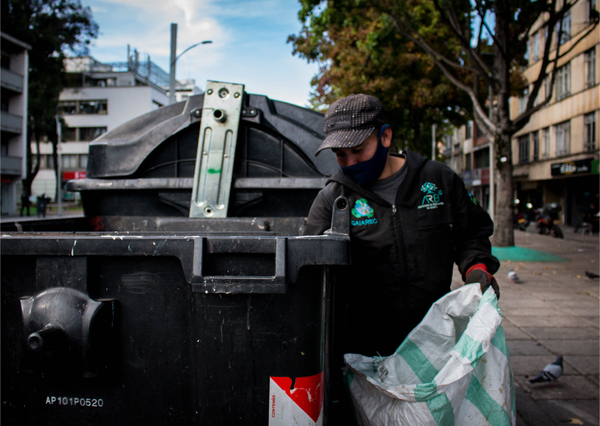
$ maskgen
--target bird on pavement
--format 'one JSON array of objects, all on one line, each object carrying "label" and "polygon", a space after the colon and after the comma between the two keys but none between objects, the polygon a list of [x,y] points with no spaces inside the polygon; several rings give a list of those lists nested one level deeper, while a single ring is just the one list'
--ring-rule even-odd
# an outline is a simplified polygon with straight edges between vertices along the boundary
[{"label": "bird on pavement", "polygon": [[515,283],[518,282],[519,282],[519,278],[515,271],[512,268],[508,273],[508,277],[510,281]]},{"label": "bird on pavement", "polygon": [[600,277],[600,275],[596,274],[592,272],[590,272],[586,270],[585,273],[585,274],[588,278],[593,279]]},{"label": "bird on pavement", "polygon": [[562,375],[563,371],[563,357],[562,355],[557,358],[555,362],[544,367],[543,371],[539,374],[533,378],[528,380],[528,383],[551,383],[558,379]]}]

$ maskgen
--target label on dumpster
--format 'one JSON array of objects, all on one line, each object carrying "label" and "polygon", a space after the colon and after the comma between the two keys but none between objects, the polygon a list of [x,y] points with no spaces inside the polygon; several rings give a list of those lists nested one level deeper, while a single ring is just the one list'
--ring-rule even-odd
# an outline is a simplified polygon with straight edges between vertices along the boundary
[{"label": "label on dumpster", "polygon": [[322,372],[316,375],[304,377],[296,377],[294,381],[292,377],[270,377],[269,425],[270,426],[306,426],[323,425],[323,387],[324,373]]}]

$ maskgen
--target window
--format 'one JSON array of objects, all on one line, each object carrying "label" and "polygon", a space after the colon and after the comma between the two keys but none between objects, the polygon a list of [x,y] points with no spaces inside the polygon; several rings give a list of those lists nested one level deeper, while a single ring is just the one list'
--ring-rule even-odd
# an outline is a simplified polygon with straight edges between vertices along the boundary
[{"label": "window", "polygon": [[474,159],[475,163],[474,165],[476,169],[486,168],[489,167],[489,148],[485,148],[474,152]]},{"label": "window", "polygon": [[545,158],[549,158],[550,156],[550,128],[546,128],[542,130],[543,138],[543,146],[542,157]]},{"label": "window", "polygon": [[62,142],[92,141],[107,131],[107,127],[69,127],[63,126],[62,131]]},{"label": "window", "polygon": [[526,110],[528,99],[529,89],[528,87],[523,91],[523,95],[519,97],[518,113],[520,114],[522,113]]},{"label": "window", "polygon": [[[560,35],[560,45],[564,44],[564,43],[570,39],[571,35],[571,14],[569,10],[564,16],[562,20],[562,31]],[[557,21],[555,30],[557,35],[557,41],[559,38],[560,22]]]},{"label": "window", "polygon": [[593,22],[595,18],[595,14],[597,13],[596,4],[597,6],[597,1],[595,0],[588,0],[588,20],[589,22]]},{"label": "window", "polygon": [[107,100],[86,100],[84,101],[79,101],[79,114],[107,114]]},{"label": "window", "polygon": [[565,155],[570,153],[570,121],[566,121],[555,126],[556,144],[556,155],[559,156]]},{"label": "window", "polygon": [[584,146],[584,150],[588,152],[596,150],[596,117],[595,112],[584,115],[584,127],[585,137]]},{"label": "window", "polygon": [[472,170],[472,157],[471,153],[467,153],[465,157],[465,170]]},{"label": "window", "polygon": [[540,35],[539,31],[534,34],[533,41],[533,58],[534,62],[539,60],[540,42]]},{"label": "window", "polygon": [[551,89],[551,75],[546,75],[546,76],[544,79],[544,83],[545,99],[550,95]]},{"label": "window", "polygon": [[590,87],[594,86],[596,82],[596,53],[595,47],[585,52],[585,56],[586,80],[587,86]]},{"label": "window", "polygon": [[78,168],[78,156],[73,154],[63,154],[61,159],[62,161],[62,169],[74,169]]},{"label": "window", "polygon": [[556,91],[556,99],[559,100],[563,99],[570,95],[570,62],[561,67],[557,70],[556,81],[556,85],[555,89]]},{"label": "window", "polygon": [[79,157],[79,168],[85,169],[86,167],[87,169],[88,155],[89,154],[80,154]]},{"label": "window", "polygon": [[76,141],[77,139],[77,135],[76,128],[68,127],[63,125],[62,128],[62,141],[60,142],[69,142]]},{"label": "window", "polygon": [[79,141],[91,141],[95,139],[101,135],[106,132],[107,128],[105,127],[80,127],[79,130]]},{"label": "window", "polygon": [[49,169],[54,169],[54,157],[51,155],[47,155],[46,158],[46,167]]},{"label": "window", "polygon": [[465,139],[471,139],[472,137],[472,121],[468,121],[466,125],[466,132]]},{"label": "window", "polygon": [[80,114],[107,114],[107,105],[108,101],[106,100],[79,100],[59,101],[59,114],[65,115]]},{"label": "window", "polygon": [[529,135],[525,135],[518,138],[519,145],[519,164],[525,164],[529,162]]},{"label": "window", "polygon": [[59,114],[62,115],[67,115],[76,114],[77,112],[77,102],[75,101],[60,101],[59,104]]},{"label": "window", "polygon": [[533,161],[538,161],[539,159],[539,133],[540,132],[536,131],[532,133],[533,151]]},{"label": "window", "polygon": [[7,54],[3,54],[1,55],[0,64],[1,68],[5,69],[10,70],[10,56],[6,55]]}]

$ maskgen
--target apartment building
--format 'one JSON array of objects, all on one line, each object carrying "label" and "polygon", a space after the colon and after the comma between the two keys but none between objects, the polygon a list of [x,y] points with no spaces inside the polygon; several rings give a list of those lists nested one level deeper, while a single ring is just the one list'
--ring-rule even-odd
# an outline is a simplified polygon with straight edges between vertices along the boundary
[{"label": "apartment building", "polygon": [[[550,103],[531,117],[529,123],[513,137],[512,144],[516,198],[523,203],[531,202],[537,208],[554,201],[561,204],[564,224],[576,224],[592,202],[598,207],[599,187],[598,162],[599,158],[599,127],[600,91],[598,71],[599,61],[600,25],[591,32],[594,9],[597,9],[596,0],[583,0],[576,3],[563,20],[562,26],[564,32],[559,41],[555,32],[551,57],[555,55],[556,47],[560,46],[559,52],[567,54],[557,62],[558,68]],[[529,44],[528,67],[524,73],[526,79],[532,83],[540,71],[542,50],[547,36],[541,19],[532,28]],[[511,99],[511,117],[516,117],[525,107],[526,97]],[[551,88],[548,77],[537,99],[544,99]],[[574,48],[569,50],[578,41]]]},{"label": "apartment building", "polygon": [[478,201],[483,208],[489,211],[490,205],[490,144],[488,139],[483,132],[473,121],[469,121],[466,125],[459,128],[453,128],[450,135],[445,136],[444,147],[444,156],[447,164],[461,176],[468,190]]},{"label": "apartment building", "polygon": [[[103,64],[91,57],[68,58],[64,64],[68,75],[68,86],[60,93],[58,115],[63,121],[60,149],[61,153],[61,184],[64,186],[68,180],[85,178],[89,143],[99,136],[138,116],[168,104],[168,74],[150,61],[138,62],[136,53],[129,63],[119,64]],[[42,155],[41,168],[32,185],[32,195],[44,194],[54,197],[56,184],[51,143],[42,143],[40,150]],[[73,200],[78,194],[64,193],[64,200]],[[33,145],[31,151],[36,152]]]},{"label": "apartment building", "polygon": [[1,136],[0,164],[1,172],[0,180],[1,186],[0,200],[2,215],[15,214],[17,210],[17,201],[20,201],[21,181],[26,175],[27,111],[28,77],[29,60],[28,53],[32,47],[5,33],[0,33],[1,41],[1,72],[0,76],[1,88],[1,116],[0,120]]},{"label": "apartment building", "polygon": [[[569,53],[559,61],[557,75],[550,103],[531,117],[529,123],[513,137],[512,144],[515,190],[514,196],[520,207],[530,203],[537,208],[552,202],[560,203],[563,209],[561,216],[564,223],[576,225],[592,202],[598,208],[599,194],[599,129],[600,89],[598,72],[599,58],[600,26],[589,32],[592,27],[592,11],[597,8],[595,0],[580,0],[563,20],[563,34],[560,41],[560,51]],[[490,153],[490,142],[474,122],[469,122],[467,126],[455,129],[446,137],[444,154],[447,164],[460,174],[467,187],[485,209],[489,211]],[[541,19],[533,28],[529,42],[528,67],[524,71],[525,78],[532,83],[538,77],[546,34]],[[524,110],[527,100],[525,96],[511,99],[511,118],[515,118]],[[537,99],[544,99],[551,87],[548,77]],[[584,38],[569,51],[573,44],[582,37]],[[556,50],[556,39],[552,48]]]}]

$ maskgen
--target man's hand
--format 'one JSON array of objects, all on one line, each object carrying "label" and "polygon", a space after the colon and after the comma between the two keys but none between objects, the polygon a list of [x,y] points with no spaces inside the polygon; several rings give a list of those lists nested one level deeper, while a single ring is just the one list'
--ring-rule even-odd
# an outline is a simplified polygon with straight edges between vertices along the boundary
[{"label": "man's hand", "polygon": [[466,276],[465,284],[478,283],[480,284],[482,293],[484,293],[488,288],[491,285],[498,299],[500,298],[500,292],[498,284],[494,276],[487,271],[487,267],[483,264],[475,264],[467,271]]}]

